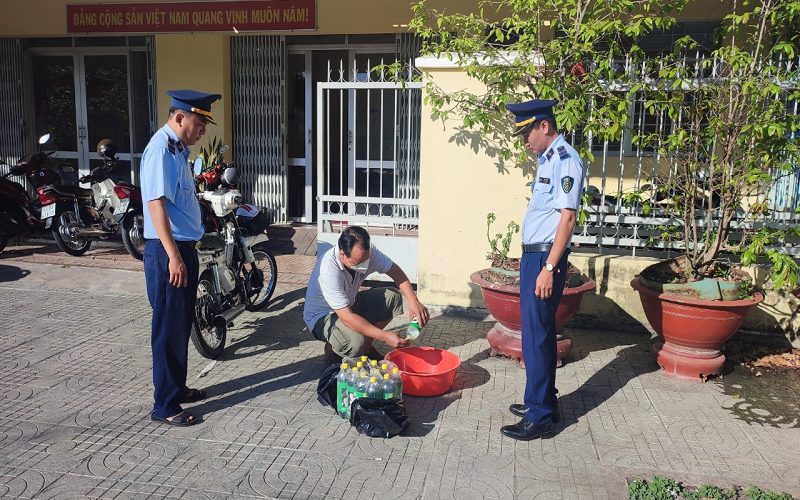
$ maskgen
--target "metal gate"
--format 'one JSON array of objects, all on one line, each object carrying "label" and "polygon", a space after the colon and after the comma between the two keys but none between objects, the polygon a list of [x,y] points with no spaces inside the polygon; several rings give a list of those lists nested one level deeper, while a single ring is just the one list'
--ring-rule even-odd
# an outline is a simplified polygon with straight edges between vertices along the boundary
[{"label": "metal gate", "polygon": [[[0,38],[0,159],[10,165],[14,165],[24,153],[24,131],[23,108],[22,75],[22,51],[19,39],[7,38]],[[0,173],[7,173],[9,167],[4,165],[0,167]],[[13,179],[25,185],[24,178],[20,177]]]},{"label": "metal gate", "polygon": [[241,176],[240,187],[246,199],[262,208],[269,214],[271,222],[286,222],[286,146],[285,135],[286,109],[284,95],[286,53],[284,36],[249,36],[231,38],[231,52],[233,139],[233,146]]},{"label": "metal gate", "polygon": [[416,282],[418,229],[419,220],[420,118],[422,83],[412,82],[410,65],[402,83],[398,75],[369,69],[387,61],[367,61],[367,68],[328,67],[328,81],[317,84],[317,190],[318,254],[336,244],[340,232],[349,225],[361,225],[369,230],[374,243],[404,270],[412,282]]}]

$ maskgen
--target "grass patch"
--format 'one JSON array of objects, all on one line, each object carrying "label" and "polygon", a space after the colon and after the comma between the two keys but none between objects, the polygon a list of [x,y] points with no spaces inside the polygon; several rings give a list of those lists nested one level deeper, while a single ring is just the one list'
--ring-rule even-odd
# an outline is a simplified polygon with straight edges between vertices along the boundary
[{"label": "grass patch", "polygon": [[746,490],[737,486],[733,486],[727,489],[723,489],[711,484],[704,484],[698,487],[689,486],[667,477],[658,475],[649,480],[639,479],[632,480],[628,487],[628,500],[795,500],[793,496],[787,493],[776,493],[768,489],[764,490],[754,485],[750,485]]}]

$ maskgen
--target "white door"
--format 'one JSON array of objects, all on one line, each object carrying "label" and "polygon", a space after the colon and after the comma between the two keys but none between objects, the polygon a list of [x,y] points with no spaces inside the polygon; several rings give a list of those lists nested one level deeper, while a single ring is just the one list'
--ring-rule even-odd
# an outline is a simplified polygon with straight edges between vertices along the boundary
[{"label": "white door", "polygon": [[289,51],[287,59],[287,150],[288,160],[287,183],[287,219],[299,222],[311,222],[314,204],[313,143],[312,112],[312,51],[307,50]]},{"label": "white door", "polygon": [[104,139],[111,139],[117,144],[120,166],[112,175],[113,179],[131,182],[137,180],[138,166],[132,160],[140,157],[151,131],[146,72],[147,58],[140,53],[123,51],[83,52],[79,50],[58,54],[33,54],[31,58],[33,109],[34,124],[37,137],[50,132],[51,138],[43,149],[54,149],[62,178],[68,183],[74,183],[102,161],[96,151],[98,143]]}]

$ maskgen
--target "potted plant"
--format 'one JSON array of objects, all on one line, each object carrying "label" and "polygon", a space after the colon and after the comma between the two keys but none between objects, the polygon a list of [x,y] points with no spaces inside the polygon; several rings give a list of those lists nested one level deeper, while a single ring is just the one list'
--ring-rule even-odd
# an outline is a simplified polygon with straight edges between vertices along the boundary
[{"label": "potted plant", "polygon": [[[427,6],[427,0],[416,0],[410,27],[422,38],[422,54],[448,58],[483,86],[445,90],[431,80],[425,87],[425,99],[435,119],[460,121],[458,141],[478,145],[496,158],[498,172],[504,172],[512,160],[529,176],[535,169],[523,144],[509,141],[504,104],[533,98],[561,100],[555,115],[559,129],[576,138],[575,146],[587,166],[596,165],[592,144],[619,143],[621,164],[626,141],[647,152],[637,158],[636,178],[658,168],[648,191],[628,192],[621,178],[617,195],[636,206],[627,215],[659,216],[664,223],[652,230],[652,240],[664,249],[681,248],[685,254],[680,281],[700,281],[700,277],[731,279],[736,273],[723,260],[737,256],[746,267],[760,258],[772,264],[774,286],[796,286],[798,264],[790,256],[769,247],[797,234],[795,214],[779,226],[763,223],[772,207],[762,201],[774,179],[796,174],[791,163],[799,157],[797,135],[798,70],[797,66],[799,12],[791,0],[733,3],[720,29],[711,34],[703,48],[686,36],[648,60],[640,42],[652,34],[674,33],[685,2],[651,0],[645,9],[629,1],[527,0],[503,3],[481,2],[480,13],[450,13]],[[718,371],[723,359],[709,341],[686,348],[669,362],[671,375],[694,380]],[[759,295],[740,303],[722,322],[737,328]],[[648,314],[655,330],[663,333],[666,317],[663,311]],[[695,338],[708,327],[698,324],[686,330],[685,337]],[[641,296],[672,296],[668,292],[642,288]],[[689,308],[688,300],[668,306],[678,311]],[[654,125],[653,117],[667,116],[666,127]],[[705,308],[689,314],[701,319],[711,314]],[[580,225],[590,213],[582,208],[577,216]],[[656,357],[666,363],[662,347],[656,346]],[[708,57],[692,60],[695,54],[703,52]],[[593,195],[585,190],[585,206]],[[701,358],[686,361],[690,352]],[[748,292],[740,286],[733,296]],[[636,103],[637,122],[631,118]]]},{"label": "potted plant", "polygon": [[[490,355],[503,355],[519,361],[524,366],[521,343],[521,328],[519,258],[509,258],[510,245],[514,234],[519,233],[519,226],[513,220],[509,223],[505,234],[497,233],[493,239],[490,234],[492,224],[496,219],[495,213],[488,213],[487,218],[487,237],[490,247],[490,253],[486,256],[491,263],[490,268],[477,271],[470,276],[471,281],[481,287],[482,295],[489,311],[497,322],[486,335],[491,347]],[[582,274],[569,263],[565,289],[556,312],[556,321],[558,353],[557,367],[562,365],[562,359],[571,351],[573,340],[562,333],[564,327],[578,311],[583,295],[595,288],[595,282]]]},{"label": "potted plant", "polygon": [[[724,42],[691,70],[677,58],[664,57],[645,71],[658,76],[651,82],[639,82],[652,112],[678,117],[670,134],[639,134],[633,139],[670,158],[670,169],[653,176],[653,184],[658,186],[657,197],[646,202],[664,221],[650,239],[663,247],[681,249],[682,256],[648,267],[630,285],[639,292],[645,314],[659,338],[653,348],[653,356],[669,377],[697,381],[720,373],[725,359],[719,348],[738,330],[749,310],[764,299],[761,293],[754,292],[748,274],[737,270],[732,260],[738,256],[745,267],[764,254],[772,269],[772,282],[776,288],[798,286],[798,265],[790,255],[768,247],[798,233],[794,217],[777,227],[766,219],[773,207],[764,201],[776,179],[792,174],[799,147],[791,140],[800,127],[797,116],[786,110],[784,99],[796,102],[799,97],[797,68],[782,61],[794,57],[793,37],[798,15],[786,10],[785,2],[777,1],[743,12],[735,7],[725,18],[719,35]],[[688,37],[680,42],[682,47],[694,48]]]}]

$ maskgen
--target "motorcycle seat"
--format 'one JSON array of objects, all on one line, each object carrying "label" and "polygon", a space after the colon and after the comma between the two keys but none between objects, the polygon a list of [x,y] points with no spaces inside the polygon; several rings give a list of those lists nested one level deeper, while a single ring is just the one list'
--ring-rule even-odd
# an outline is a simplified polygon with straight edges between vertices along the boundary
[{"label": "motorcycle seat", "polygon": [[216,251],[221,250],[225,248],[225,241],[223,237],[217,232],[210,232],[204,234],[201,239],[200,242],[199,250],[204,251]]},{"label": "motorcycle seat", "polygon": [[135,189],[138,189],[138,187],[130,183],[123,181],[119,181],[115,183],[118,186]]},{"label": "motorcycle seat", "polygon": [[51,188],[54,190],[54,191],[70,195],[74,195],[80,197],[90,197],[94,194],[91,189],[85,189],[78,186],[69,186],[63,185],[61,186]]}]

